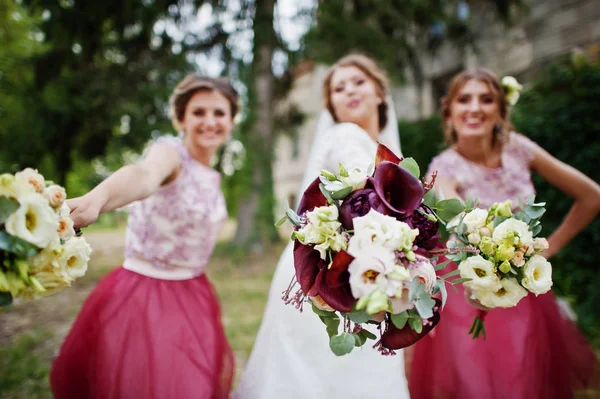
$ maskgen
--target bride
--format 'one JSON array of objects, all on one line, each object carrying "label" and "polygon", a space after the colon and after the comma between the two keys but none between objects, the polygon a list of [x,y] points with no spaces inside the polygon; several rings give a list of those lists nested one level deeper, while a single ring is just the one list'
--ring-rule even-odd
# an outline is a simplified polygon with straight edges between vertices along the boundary
[{"label": "bride", "polygon": [[[409,398],[405,376],[403,351],[399,350],[395,356],[383,356],[369,344],[355,349],[348,355],[337,357],[331,352],[325,326],[307,305],[302,313],[290,305],[286,306],[280,297],[294,275],[292,242],[281,255],[271,286],[265,313],[245,372],[234,394],[235,399],[308,398]],[[387,78],[370,58],[352,54],[342,58],[330,69],[324,81],[324,100],[327,110],[323,112],[308,160],[300,193],[319,175],[321,168],[336,172],[341,161],[349,171],[358,168],[365,172],[374,161],[378,142],[382,142],[400,156],[400,147],[396,121],[390,98],[387,94]]]}]

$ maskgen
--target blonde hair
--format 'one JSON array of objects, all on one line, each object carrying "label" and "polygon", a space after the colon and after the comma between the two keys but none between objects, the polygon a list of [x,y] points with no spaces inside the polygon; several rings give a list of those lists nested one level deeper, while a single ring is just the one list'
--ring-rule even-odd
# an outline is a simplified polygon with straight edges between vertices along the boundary
[{"label": "blonde hair", "polygon": [[174,128],[178,131],[182,129],[181,122],[184,117],[186,108],[189,101],[197,92],[204,90],[211,91],[215,90],[227,98],[230,104],[231,118],[235,117],[239,109],[239,97],[237,92],[228,79],[223,77],[217,78],[213,78],[200,75],[194,73],[188,75],[177,84],[169,100],[169,114]]},{"label": "blonde hair", "polygon": [[388,92],[389,82],[387,77],[381,68],[377,65],[375,61],[368,57],[360,54],[349,54],[337,61],[329,70],[323,82],[323,98],[325,106],[332,116],[335,122],[339,122],[331,101],[331,82],[334,72],[339,68],[353,66],[359,69],[369,77],[375,85],[378,92],[382,99],[382,103],[378,105],[378,123],[380,131],[384,129],[388,122],[387,117],[388,104],[386,100],[386,96]]},{"label": "blonde hair", "polygon": [[449,85],[447,94],[442,100],[441,114],[442,118],[442,129],[444,133],[444,138],[447,145],[454,145],[457,141],[457,134],[452,125],[445,122],[450,115],[452,103],[464,85],[470,80],[474,79],[482,82],[488,85],[499,104],[499,110],[502,121],[502,123],[494,128],[492,139],[493,146],[498,142],[503,142],[514,128],[510,120],[509,113],[510,107],[506,97],[505,90],[499,77],[493,72],[485,68],[477,68],[460,72],[453,77]]}]

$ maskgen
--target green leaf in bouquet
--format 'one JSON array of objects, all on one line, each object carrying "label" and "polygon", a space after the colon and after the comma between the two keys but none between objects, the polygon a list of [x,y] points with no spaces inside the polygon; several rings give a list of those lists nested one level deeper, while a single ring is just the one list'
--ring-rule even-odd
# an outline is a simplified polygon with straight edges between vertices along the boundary
[{"label": "green leaf in bouquet", "polygon": [[400,329],[404,328],[410,317],[409,313],[406,311],[403,312],[398,314],[392,314],[391,316],[391,320],[395,327],[399,328]]},{"label": "green leaf in bouquet", "polygon": [[544,214],[546,210],[543,206],[538,206],[530,205],[525,208],[525,213],[532,219],[539,219]]},{"label": "green leaf in bouquet", "polygon": [[442,276],[439,278],[444,280],[449,278],[450,277],[456,276],[460,274],[460,270],[458,269],[455,270],[446,274]]},{"label": "green leaf in bouquet", "polygon": [[321,191],[327,200],[329,204],[332,204],[334,201],[330,193],[325,187],[325,186],[322,182],[319,186]]},{"label": "green leaf in bouquet", "polygon": [[417,162],[413,158],[409,157],[410,158],[404,158],[398,165],[408,170],[412,175],[418,179],[419,177],[420,179],[420,169]]},{"label": "green leaf in bouquet", "polygon": [[36,255],[40,250],[38,247],[24,240],[17,237],[11,235],[3,231],[0,231],[0,249],[14,254],[20,258],[27,258]]},{"label": "green leaf in bouquet", "polygon": [[356,341],[353,334],[347,333],[343,333],[341,334],[330,338],[330,347],[334,354],[338,356],[342,356],[347,354],[351,352],[355,346]]},{"label": "green leaf in bouquet", "polygon": [[524,212],[520,211],[518,212],[517,212],[512,216],[516,219],[522,221],[526,223],[529,223],[529,221],[526,214]]},{"label": "green leaf in bouquet", "polygon": [[353,187],[349,186],[342,189],[331,193],[331,198],[334,200],[340,200],[345,198],[352,192],[352,188]]},{"label": "green leaf in bouquet", "polygon": [[15,200],[4,196],[0,196],[0,224],[4,224],[10,215],[14,213],[19,207],[19,203]]},{"label": "green leaf in bouquet", "polygon": [[377,340],[377,336],[371,332],[365,329],[364,329],[362,330],[361,330],[360,334],[365,336],[369,339],[375,340],[376,338]]},{"label": "green leaf in bouquet", "polygon": [[450,260],[446,260],[446,261],[439,263],[435,265],[435,270],[438,271],[442,270],[451,262]]},{"label": "green leaf in bouquet", "polygon": [[434,188],[428,191],[428,192],[424,194],[423,199],[423,204],[433,209],[435,207],[437,200]]},{"label": "green leaf in bouquet", "polygon": [[496,216],[494,219],[494,227],[496,227],[503,222],[510,218],[511,217],[501,216]]},{"label": "green leaf in bouquet", "polygon": [[538,235],[542,230],[542,224],[534,226],[531,230],[534,237]]},{"label": "green leaf in bouquet", "polygon": [[451,199],[438,201],[435,206],[436,213],[440,216],[439,217],[446,221],[448,221],[452,219],[465,210],[465,206],[460,200],[456,198]]},{"label": "green leaf in bouquet", "polygon": [[362,335],[359,333],[353,333],[352,336],[354,337],[355,341],[355,347],[361,347],[366,342],[367,338],[366,336]]},{"label": "green leaf in bouquet", "polygon": [[365,323],[371,319],[372,315],[368,314],[366,310],[364,308],[360,310],[356,309],[356,305],[355,303],[351,312],[347,313],[347,317],[352,321],[355,323],[360,324]]},{"label": "green leaf in bouquet", "polygon": [[417,333],[420,334],[422,331],[423,326],[421,318],[417,317],[418,318],[413,318],[411,317],[408,321],[408,323],[412,330],[413,330]]},{"label": "green leaf in bouquet", "polygon": [[473,280],[470,278],[456,278],[458,279],[454,279],[451,281],[449,282],[453,285],[455,285],[466,282]]},{"label": "green leaf in bouquet", "polygon": [[430,319],[433,315],[433,309],[435,305],[435,302],[427,293],[426,296],[421,296],[415,303],[415,307],[421,318],[426,319]]},{"label": "green leaf in bouquet", "polygon": [[8,292],[0,292],[0,307],[7,306],[11,305],[13,301],[12,295]]},{"label": "green leaf in bouquet", "polygon": [[340,320],[337,314],[333,313],[333,316],[323,317],[325,316],[319,316],[320,320],[326,325],[326,329],[327,333],[330,338],[336,335],[337,335],[340,322]]},{"label": "green leaf in bouquet", "polygon": [[331,172],[328,171],[324,169],[321,169],[320,174],[328,180],[331,181],[335,181],[337,180],[337,176]]},{"label": "green leaf in bouquet", "polygon": [[286,212],[286,216],[289,221],[294,225],[297,226],[301,226],[301,223],[300,218],[294,210],[290,208],[287,208]]},{"label": "green leaf in bouquet", "polygon": [[375,164],[373,163],[371,163],[368,168],[367,171],[367,176],[372,177],[375,169]]},{"label": "green leaf in bouquet", "polygon": [[434,286],[434,289],[438,289],[441,294],[442,300],[442,309],[443,309],[447,300],[447,291],[444,280],[438,280]]},{"label": "green leaf in bouquet", "polygon": [[287,215],[285,216],[280,219],[275,223],[275,227],[279,227],[283,225],[288,219]]},{"label": "green leaf in bouquet", "polygon": [[312,311],[319,316],[328,317],[337,317],[336,313],[334,312],[333,312],[322,310],[318,308],[312,303],[311,302],[312,307]]},{"label": "green leaf in bouquet", "polygon": [[349,174],[347,170],[343,164],[344,163],[340,162],[338,163],[339,175],[342,177],[349,177]]}]

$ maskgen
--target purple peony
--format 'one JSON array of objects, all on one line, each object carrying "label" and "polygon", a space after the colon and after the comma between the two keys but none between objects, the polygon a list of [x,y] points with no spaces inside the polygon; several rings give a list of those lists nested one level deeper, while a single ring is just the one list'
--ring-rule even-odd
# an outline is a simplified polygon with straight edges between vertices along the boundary
[{"label": "purple peony", "polygon": [[353,219],[359,217],[366,215],[372,208],[381,213],[385,213],[385,207],[377,193],[373,188],[367,188],[365,189],[359,189],[348,196],[343,202],[340,208],[340,221],[345,229],[349,230],[353,230]]}]

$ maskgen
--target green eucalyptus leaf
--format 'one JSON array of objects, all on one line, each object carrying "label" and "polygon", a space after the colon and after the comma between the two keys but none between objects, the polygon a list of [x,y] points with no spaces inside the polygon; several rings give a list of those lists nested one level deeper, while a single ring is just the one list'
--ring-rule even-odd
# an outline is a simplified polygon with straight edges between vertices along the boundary
[{"label": "green eucalyptus leaf", "polygon": [[510,217],[502,216],[496,216],[494,219],[494,227],[496,227],[503,222],[509,219],[510,219]]},{"label": "green eucalyptus leaf", "polygon": [[319,309],[315,305],[311,303],[312,307],[312,311],[316,314],[323,317],[328,318],[333,317],[337,317],[337,315],[335,312],[331,312]]},{"label": "green eucalyptus leaf", "polygon": [[537,236],[542,230],[542,226],[540,225],[536,225],[538,226],[534,226],[532,229],[533,236]]},{"label": "green eucalyptus leaf", "polygon": [[439,278],[442,279],[449,279],[447,278],[452,277],[460,274],[460,270],[458,269],[455,270],[444,275]]},{"label": "green eucalyptus leaf", "polygon": [[410,317],[408,312],[404,310],[404,312],[397,314],[392,314],[391,316],[391,320],[395,327],[399,328],[400,329],[404,328]]},{"label": "green eucalyptus leaf", "polygon": [[544,207],[536,206],[530,206],[532,205],[525,207],[525,213],[532,219],[539,219],[546,211]]},{"label": "green eucalyptus leaf", "polygon": [[443,309],[447,300],[447,292],[445,282],[441,280],[438,280],[435,285],[439,290],[441,294],[442,300],[442,309]]},{"label": "green eucalyptus leaf", "polygon": [[458,278],[453,280],[449,282],[454,285],[470,281],[473,280],[470,278]]},{"label": "green eucalyptus leaf", "polygon": [[446,260],[446,261],[439,263],[435,265],[435,270],[438,271],[442,270],[451,262],[450,260]]},{"label": "green eucalyptus leaf", "polygon": [[414,159],[414,158],[409,157],[402,160],[399,165],[404,168],[408,170],[411,174],[417,178],[417,179],[420,178],[420,169],[417,163]]},{"label": "green eucalyptus leaf", "polygon": [[276,227],[279,227],[283,225],[288,219],[287,215],[278,220],[275,224]]},{"label": "green eucalyptus leaf", "polygon": [[372,315],[368,314],[366,310],[366,308],[359,310],[356,309],[356,303],[352,311],[348,313],[347,314],[348,318],[355,323],[360,324],[365,323],[371,319]]},{"label": "green eucalyptus leaf", "polygon": [[332,204],[334,201],[330,193],[325,187],[325,185],[321,183],[319,186],[321,191],[327,200],[329,204]]},{"label": "green eucalyptus leaf", "polygon": [[362,333],[355,333],[357,334],[352,334],[355,340],[355,346],[357,347],[361,347],[366,342],[367,338],[366,336],[361,334]]},{"label": "green eucalyptus leaf", "polygon": [[0,224],[4,224],[10,215],[14,213],[19,207],[19,203],[15,200],[4,196],[0,196]]},{"label": "green eucalyptus leaf", "polygon": [[437,200],[434,188],[425,193],[423,199],[423,204],[433,209],[434,208],[437,201]]},{"label": "green eucalyptus leaf", "polygon": [[439,217],[446,221],[448,221],[452,219],[465,210],[465,206],[460,200],[456,198],[451,199],[438,201],[435,206],[436,213],[440,216]]},{"label": "green eucalyptus leaf", "polygon": [[430,319],[433,315],[433,308],[435,305],[435,301],[428,295],[420,298],[415,303],[415,307],[422,319]]},{"label": "green eucalyptus leaf", "polygon": [[355,346],[356,341],[353,334],[347,333],[343,333],[336,336],[331,337],[330,342],[330,347],[334,354],[338,356],[342,356],[347,354],[351,352]]},{"label": "green eucalyptus leaf", "polygon": [[422,331],[423,326],[421,318],[417,317],[415,318],[410,318],[408,321],[408,323],[412,330],[413,330],[417,333],[421,333]]}]

